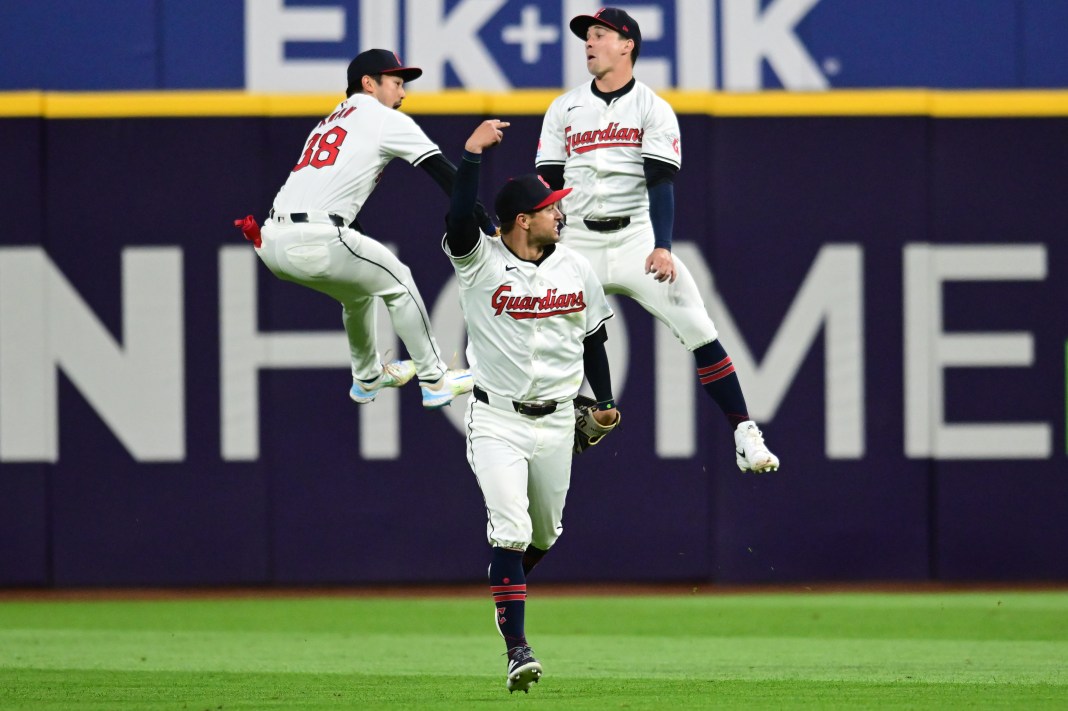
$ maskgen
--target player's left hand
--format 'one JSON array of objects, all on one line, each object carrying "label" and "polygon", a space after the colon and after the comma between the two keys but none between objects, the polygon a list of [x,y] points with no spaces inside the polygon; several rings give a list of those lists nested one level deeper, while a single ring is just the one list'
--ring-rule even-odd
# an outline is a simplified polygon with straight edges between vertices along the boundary
[{"label": "player's left hand", "polygon": [[619,424],[621,416],[618,410],[614,407],[608,410],[599,410],[596,403],[593,399],[583,395],[578,395],[574,402],[576,422],[573,452],[578,454],[597,444]]},{"label": "player's left hand", "polygon": [[655,248],[647,258],[645,264],[645,274],[652,274],[658,282],[667,282],[672,283],[676,280],[677,274],[671,252],[667,249],[663,248]]}]

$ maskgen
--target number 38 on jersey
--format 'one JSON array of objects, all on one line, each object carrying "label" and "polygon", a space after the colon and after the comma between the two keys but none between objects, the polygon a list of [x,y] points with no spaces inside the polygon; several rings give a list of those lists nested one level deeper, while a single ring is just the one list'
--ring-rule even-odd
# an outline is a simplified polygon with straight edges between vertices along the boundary
[{"label": "number 38 on jersey", "polygon": [[300,160],[292,170],[293,173],[310,165],[314,168],[321,168],[333,165],[337,159],[339,150],[347,135],[347,131],[338,125],[325,132],[313,134],[308,141],[306,148]]}]

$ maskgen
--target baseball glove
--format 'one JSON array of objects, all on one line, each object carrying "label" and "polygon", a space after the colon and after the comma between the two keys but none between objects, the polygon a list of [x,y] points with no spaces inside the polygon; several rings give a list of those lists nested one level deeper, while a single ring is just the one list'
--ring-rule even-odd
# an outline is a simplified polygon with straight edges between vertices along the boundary
[{"label": "baseball glove", "polygon": [[611,425],[605,426],[597,422],[593,414],[596,410],[596,401],[580,394],[574,402],[576,422],[575,429],[574,454],[582,453],[588,448],[597,444],[620,423],[621,416],[617,409],[615,421]]}]

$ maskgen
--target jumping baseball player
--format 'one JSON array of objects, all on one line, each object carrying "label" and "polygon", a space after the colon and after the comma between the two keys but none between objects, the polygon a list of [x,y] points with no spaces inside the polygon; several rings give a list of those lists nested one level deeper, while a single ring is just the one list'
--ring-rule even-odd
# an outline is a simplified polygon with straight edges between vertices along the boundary
[{"label": "jumping baseball player", "polygon": [[740,383],[694,281],[684,264],[670,253],[674,215],[673,181],[681,163],[680,130],[673,109],[647,86],[633,77],[633,66],[641,50],[640,26],[624,10],[605,6],[594,15],[579,15],[570,21],[570,30],[585,42],[587,68],[595,79],[556,98],[545,115],[535,163],[539,172],[553,188],[566,187],[573,191],[562,201],[567,220],[563,233],[564,243],[587,258],[609,294],[629,295],[668,327],[695,356],[698,380],[726,415],[734,432],[737,464],[742,471],[764,472],[778,469],[779,459],[769,451],[756,424],[750,419]]},{"label": "jumping baseball player", "polygon": [[[505,641],[508,656],[507,689],[525,691],[542,676],[542,668],[526,640],[524,624],[527,575],[561,535],[563,510],[569,485],[572,451],[594,429],[598,438],[615,427],[620,418],[612,397],[604,324],[612,315],[600,284],[586,260],[558,242],[561,217],[557,204],[571,189],[552,191],[535,173],[508,180],[495,199],[495,210],[503,232],[499,239],[481,235],[474,212],[482,150],[501,141],[507,122],[483,121],[468,140],[457,172],[443,245],[458,275],[461,302],[469,336],[468,357],[476,381],[466,415],[468,460],[484,496],[488,517],[487,535],[492,551],[489,573],[498,629]],[[572,406],[585,375],[598,402],[588,415],[579,414]]]},{"label": "jumping baseball player", "polygon": [[[348,67],[347,97],[311,131],[300,158],[275,198],[256,253],[277,277],[312,288],[332,297],[343,305],[343,319],[350,347],[352,370],[351,399],[360,404],[372,402],[383,387],[399,387],[418,374],[424,408],[435,409],[448,405],[455,396],[470,391],[473,380],[468,370],[448,370],[432,332],[428,313],[408,267],[380,243],[363,233],[356,218],[389,161],[398,157],[426,169],[447,193],[451,190],[455,168],[410,117],[398,111],[405,96],[405,84],[422,75],[420,68],[405,67],[392,51],[373,49],[357,54]],[[413,359],[382,364],[375,338],[375,298],[384,300],[395,330]]]}]

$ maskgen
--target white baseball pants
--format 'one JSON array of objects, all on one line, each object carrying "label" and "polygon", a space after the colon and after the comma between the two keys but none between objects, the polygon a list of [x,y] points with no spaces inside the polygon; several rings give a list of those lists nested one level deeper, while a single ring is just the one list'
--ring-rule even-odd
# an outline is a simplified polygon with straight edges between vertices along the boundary
[{"label": "white baseball pants", "polygon": [[434,382],[444,375],[447,368],[431,330],[430,318],[409,268],[379,242],[354,230],[324,222],[280,223],[272,218],[261,228],[262,243],[257,253],[270,270],[281,279],[297,283],[328,295],[342,304],[344,324],[349,343],[353,378],[370,381],[381,373],[381,357],[377,348],[375,331],[376,317],[375,298],[381,298],[386,304],[394,329],[414,361],[419,381]]},{"label": "white baseball pants", "polygon": [[651,223],[646,215],[634,218],[626,228],[612,232],[589,231],[580,218],[568,216],[568,223],[562,230],[561,241],[587,258],[603,285],[606,294],[620,294],[631,297],[656,318],[670,327],[675,335],[689,351],[718,339],[718,333],[706,309],[694,279],[680,258],[673,255],[677,276],[674,283],[658,282],[649,274],[645,274],[645,260],[654,248],[654,237]]},{"label": "white baseball pants", "polygon": [[466,415],[468,460],[483,494],[488,514],[487,536],[491,546],[523,550],[530,544],[547,551],[562,534],[562,515],[569,486],[575,426],[574,410],[570,403],[562,404],[554,413],[537,418],[497,409],[471,397]]}]

